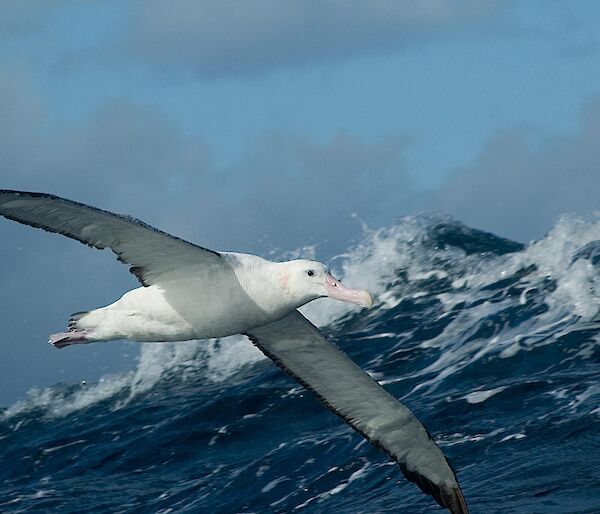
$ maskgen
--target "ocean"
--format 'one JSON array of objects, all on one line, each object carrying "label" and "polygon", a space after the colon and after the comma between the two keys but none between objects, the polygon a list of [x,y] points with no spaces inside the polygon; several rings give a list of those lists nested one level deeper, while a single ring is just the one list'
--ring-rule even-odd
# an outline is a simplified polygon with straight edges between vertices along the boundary
[{"label": "ocean", "polygon": [[[348,286],[370,289],[376,302],[369,311],[323,298],[301,309],[353,359],[421,419],[454,466],[472,514],[600,513],[600,219],[561,218],[546,237],[525,245],[470,228],[441,216],[424,215],[404,218],[388,228],[367,229],[361,242],[327,263]],[[398,466],[323,407],[313,396],[279,370],[242,336],[210,341],[142,344],[135,369],[90,383],[60,383],[48,388],[31,390],[25,399],[0,410],[0,513],[353,513],[420,513],[447,512],[403,477]]]}]

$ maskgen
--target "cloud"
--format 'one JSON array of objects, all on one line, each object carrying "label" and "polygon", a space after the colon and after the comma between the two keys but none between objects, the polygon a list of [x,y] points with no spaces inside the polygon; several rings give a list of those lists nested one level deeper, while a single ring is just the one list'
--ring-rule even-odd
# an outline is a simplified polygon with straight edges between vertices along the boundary
[{"label": "cloud", "polygon": [[599,210],[600,203],[600,97],[588,102],[582,109],[579,126],[574,135],[554,135],[542,134],[532,128],[516,128],[497,133],[472,163],[457,172],[446,185],[425,202],[451,214],[465,223],[524,241],[543,235],[562,213],[586,214]]},{"label": "cloud", "polygon": [[369,142],[343,132],[321,141],[296,133],[268,132],[254,138],[236,162],[225,167],[218,164],[201,138],[185,134],[161,111],[151,106],[124,99],[115,99],[103,105],[85,122],[75,125],[57,125],[49,119],[39,98],[25,86],[27,79],[13,74],[0,78],[0,129],[4,137],[0,138],[0,168],[8,171],[2,187],[46,191],[133,215],[206,245],[224,249],[245,249],[252,252],[264,252],[274,247],[293,249],[305,244],[329,241],[329,250],[345,251],[347,240],[361,230],[354,214],[372,224],[383,224],[389,219],[407,212],[410,195],[410,184],[405,165],[408,138],[392,134]]},{"label": "cloud", "polygon": [[359,222],[352,218],[353,213],[370,223],[377,224],[406,212],[407,203],[410,196],[410,183],[406,170],[405,156],[408,145],[407,139],[400,136],[390,136],[368,143],[348,134],[340,133],[325,142],[319,142],[294,134],[267,134],[258,139],[231,172],[230,178],[243,184],[241,203],[237,208],[241,215],[239,228],[245,233],[270,228],[270,240],[280,247],[291,249],[297,247],[299,243],[329,243],[329,247],[342,251],[347,248],[348,240],[359,232]]},{"label": "cloud", "polygon": [[170,68],[177,67],[209,77],[257,73],[304,63],[343,58],[383,51],[391,51],[421,40],[472,26],[481,26],[496,21],[510,2],[502,0],[464,0],[460,2],[449,0],[422,0],[410,2],[397,2],[393,0],[378,0],[367,2],[356,0],[316,0],[308,2],[280,2],[269,0],[251,0],[240,2],[229,0],[181,0],[175,3],[162,0],[145,0],[136,4],[128,32],[119,50],[135,58]]},{"label": "cloud", "polygon": [[36,0],[21,0],[17,2],[10,0],[0,0],[0,37],[28,34],[39,30],[43,25],[44,18],[55,2],[51,1],[40,2]]}]

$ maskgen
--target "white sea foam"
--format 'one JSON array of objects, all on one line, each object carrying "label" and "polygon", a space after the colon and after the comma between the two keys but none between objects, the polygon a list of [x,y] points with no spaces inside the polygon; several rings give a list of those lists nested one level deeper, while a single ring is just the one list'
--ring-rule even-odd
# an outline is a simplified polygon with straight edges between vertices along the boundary
[{"label": "white sea foam", "polygon": [[222,381],[236,372],[241,367],[265,357],[243,336],[233,336],[219,341],[215,340],[168,344],[152,343],[141,345],[140,355],[135,370],[119,374],[106,376],[95,383],[87,384],[80,384],[78,389],[66,391],[56,386],[41,389],[35,388],[29,391],[26,398],[17,402],[0,414],[0,420],[6,420],[33,409],[42,409],[44,418],[62,417],[95,404],[126,393],[126,397],[114,401],[110,408],[117,409],[125,406],[136,397],[150,390],[165,377],[174,372],[178,373],[180,380],[185,381],[197,373],[202,367],[207,380],[217,382]]},{"label": "white sea foam", "polygon": [[285,477],[279,477],[271,481],[261,489],[261,493],[265,493],[270,491],[279,485],[279,484],[290,480],[289,478]]},{"label": "white sea foam", "polygon": [[507,436],[506,436],[499,441],[501,442],[505,442],[511,440],[517,440],[522,439],[526,437],[526,435],[522,433],[515,433]]},{"label": "white sea foam", "polygon": [[436,437],[435,442],[441,447],[451,446],[473,442],[478,442],[495,437],[506,430],[503,428],[499,428],[486,433],[467,434],[461,433],[455,433],[446,435],[442,437]]},{"label": "white sea foam", "polygon": [[[364,477],[372,466],[369,462],[365,462],[361,468],[354,472],[344,481],[338,484],[332,488],[308,499],[300,504],[294,507],[294,510],[302,509],[312,502],[320,503],[339,493],[345,489],[354,481]],[[337,471],[338,467],[333,467],[328,470],[327,473]]]},{"label": "white sea foam", "polygon": [[505,386],[499,387],[487,390],[482,390],[474,391],[468,394],[463,397],[468,403],[474,404],[481,403],[485,401],[495,395],[503,391],[508,387]]},{"label": "white sea foam", "polygon": [[[502,358],[511,358],[521,351],[529,351],[544,345],[553,344],[570,326],[593,320],[598,314],[600,303],[600,273],[588,259],[574,259],[578,250],[600,238],[600,220],[587,221],[571,217],[562,217],[546,237],[527,246],[523,251],[477,261],[466,259],[467,265],[455,262],[465,272],[452,283],[456,290],[437,295],[444,305],[445,312],[464,302],[470,302],[473,306],[462,310],[445,329],[442,334],[424,343],[424,346],[440,348],[439,358],[417,375],[428,376],[413,391],[426,387],[430,390],[440,385],[444,380],[468,366],[474,365],[491,354],[498,354]],[[519,282],[525,289],[517,301],[521,306],[529,302],[532,293],[545,288],[544,299],[547,309],[515,326],[505,325],[494,338],[470,339],[469,331],[477,328],[481,320],[515,304],[515,299],[510,297],[492,302],[483,301],[491,295],[483,287],[514,275],[525,268],[530,270]],[[589,343],[585,350],[590,353]]]}]

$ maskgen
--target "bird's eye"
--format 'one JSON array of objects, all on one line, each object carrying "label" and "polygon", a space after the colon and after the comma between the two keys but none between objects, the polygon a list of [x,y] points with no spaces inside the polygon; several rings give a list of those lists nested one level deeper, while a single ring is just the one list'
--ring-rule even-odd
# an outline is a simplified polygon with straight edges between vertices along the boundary
[{"label": "bird's eye", "polygon": [[314,275],[314,271],[312,270],[308,270],[307,273],[307,275],[312,277]]}]

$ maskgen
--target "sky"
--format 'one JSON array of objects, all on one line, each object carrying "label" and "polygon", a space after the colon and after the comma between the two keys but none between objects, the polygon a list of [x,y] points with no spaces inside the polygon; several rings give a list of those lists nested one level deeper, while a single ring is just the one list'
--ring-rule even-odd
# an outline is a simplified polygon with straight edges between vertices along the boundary
[{"label": "sky", "polygon": [[[304,2],[201,0],[96,0],[0,0],[0,188],[48,192],[133,216],[208,248],[270,254],[316,245],[316,257],[325,260],[357,243],[363,224],[373,228],[392,225],[399,217],[425,211],[447,214],[471,226],[524,242],[542,237],[562,213],[591,215],[599,209],[600,181],[600,3],[593,1],[418,0],[414,1],[311,0]],[[70,313],[110,303],[137,282],[105,252],[95,252],[72,241],[0,219],[0,305],[3,333],[0,343],[0,406],[8,405],[31,388],[91,378],[130,367],[138,350],[134,343],[112,343],[57,351],[45,345],[48,333],[62,330]]]}]

